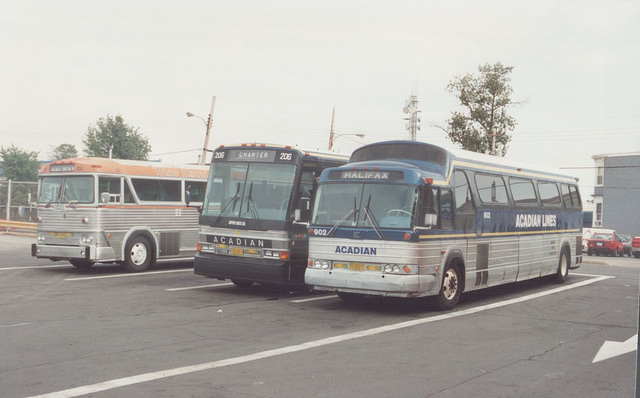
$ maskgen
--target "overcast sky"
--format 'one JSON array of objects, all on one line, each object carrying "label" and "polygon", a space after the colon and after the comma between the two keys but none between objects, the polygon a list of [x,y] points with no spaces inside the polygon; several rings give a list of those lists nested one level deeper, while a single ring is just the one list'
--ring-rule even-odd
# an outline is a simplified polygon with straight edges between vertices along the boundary
[{"label": "overcast sky", "polygon": [[210,147],[240,142],[269,142],[327,149],[333,106],[335,110],[335,134],[352,134],[338,137],[333,149],[346,154],[364,143],[409,138],[402,109],[408,96],[417,94],[422,121],[418,140],[454,148],[439,128],[458,107],[455,95],[444,88],[455,76],[477,72],[478,65],[500,63],[512,67],[513,100],[522,103],[508,110],[518,123],[506,157],[558,168],[580,177],[584,200],[591,197],[595,172],[591,155],[640,151],[640,2],[636,0],[516,2],[511,0],[411,1],[276,0],[266,1],[150,1],[20,0],[0,3],[0,144],[38,152],[44,161],[58,144],[73,144],[82,153],[86,129],[101,117],[118,115],[149,138],[152,148],[151,159],[195,163],[204,141],[205,123],[185,115],[188,111],[207,119],[213,95],[217,97]]}]

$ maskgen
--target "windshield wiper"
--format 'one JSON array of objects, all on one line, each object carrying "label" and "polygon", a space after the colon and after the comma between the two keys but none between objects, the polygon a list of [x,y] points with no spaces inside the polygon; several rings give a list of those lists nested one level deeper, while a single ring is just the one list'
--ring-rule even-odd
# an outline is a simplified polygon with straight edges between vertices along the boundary
[{"label": "windshield wiper", "polygon": [[62,196],[62,202],[70,205],[72,209],[75,209],[76,207],[77,206],[73,203],[67,198],[65,193],[63,191]]},{"label": "windshield wiper", "polygon": [[339,221],[332,228],[328,233],[327,236],[332,236],[332,235],[337,229],[339,227],[345,223],[351,216],[355,214],[354,221],[357,217],[357,213],[358,213],[357,207],[356,198],[354,195],[354,205],[353,209],[349,212]]},{"label": "windshield wiper", "polygon": [[367,205],[365,206],[364,207],[365,214],[367,218],[371,221],[372,226],[377,235],[378,235],[380,239],[387,240],[386,236],[384,235],[378,222],[373,213],[370,209],[370,202],[371,204],[372,195],[370,194]]},{"label": "windshield wiper", "polygon": [[[240,182],[238,182],[236,191],[235,196],[231,199],[227,203],[215,221],[211,226],[217,226],[229,210],[235,210],[235,206],[238,200],[239,200]],[[233,205],[232,209],[230,206],[233,204]]]},{"label": "windshield wiper", "polygon": [[252,194],[253,182],[251,182],[249,191],[247,199],[247,205],[248,209],[247,212],[249,212],[253,217],[255,219],[259,229],[266,230],[262,225],[258,215],[257,208],[253,199],[252,198]]}]

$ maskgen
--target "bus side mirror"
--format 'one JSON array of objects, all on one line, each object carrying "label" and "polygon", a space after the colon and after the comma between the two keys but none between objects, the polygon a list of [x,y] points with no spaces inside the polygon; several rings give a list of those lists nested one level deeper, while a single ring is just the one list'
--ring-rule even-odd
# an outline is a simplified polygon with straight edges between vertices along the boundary
[{"label": "bus side mirror", "polygon": [[426,213],[425,216],[424,225],[427,227],[432,227],[437,226],[437,214],[430,213]]},{"label": "bus side mirror", "polygon": [[309,221],[311,214],[311,201],[310,197],[306,196],[301,196],[298,201],[298,205],[295,211],[295,221]]},{"label": "bus side mirror", "polygon": [[103,204],[109,203],[110,199],[110,193],[108,192],[102,192],[100,195],[100,203]]},{"label": "bus side mirror", "polygon": [[187,190],[185,192],[185,202],[187,206],[189,205],[191,201],[191,197],[190,192],[191,191]]}]

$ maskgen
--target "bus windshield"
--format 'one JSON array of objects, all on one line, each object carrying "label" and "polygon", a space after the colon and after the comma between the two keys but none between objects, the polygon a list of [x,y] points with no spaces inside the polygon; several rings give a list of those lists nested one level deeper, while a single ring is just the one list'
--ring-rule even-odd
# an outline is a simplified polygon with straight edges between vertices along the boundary
[{"label": "bus windshield", "polygon": [[38,203],[94,203],[94,176],[73,176],[55,177],[51,177],[43,177],[41,183],[38,199]]},{"label": "bus windshield", "polygon": [[339,184],[325,184],[320,186],[318,192],[311,224],[322,226],[338,227],[342,225],[354,227],[376,228],[412,228],[415,222],[418,199],[418,190],[416,186],[392,184],[343,183]]},{"label": "bus windshield", "polygon": [[233,217],[252,218],[259,222],[266,220],[285,221],[295,178],[296,166],[291,164],[258,163],[246,162],[230,162],[228,163],[213,163],[211,170],[210,181],[215,182],[209,184],[207,200],[203,208],[203,215],[222,217]]}]

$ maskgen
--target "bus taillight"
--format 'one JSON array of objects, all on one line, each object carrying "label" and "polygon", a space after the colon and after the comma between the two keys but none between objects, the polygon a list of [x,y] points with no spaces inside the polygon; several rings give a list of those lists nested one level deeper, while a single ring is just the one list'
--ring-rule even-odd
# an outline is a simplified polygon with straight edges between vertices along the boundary
[{"label": "bus taillight", "polygon": [[289,256],[289,251],[280,251],[279,254],[279,259],[282,260],[289,260],[290,254]]}]

